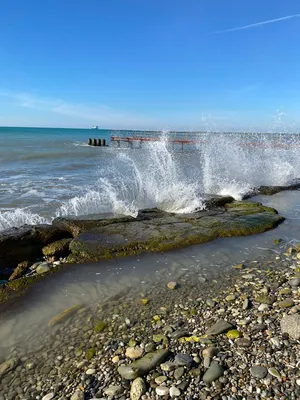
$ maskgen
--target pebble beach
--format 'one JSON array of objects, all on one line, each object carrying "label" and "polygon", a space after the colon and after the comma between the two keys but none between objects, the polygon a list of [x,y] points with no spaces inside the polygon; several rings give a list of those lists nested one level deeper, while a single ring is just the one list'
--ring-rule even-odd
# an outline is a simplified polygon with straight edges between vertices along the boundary
[{"label": "pebble beach", "polygon": [[166,271],[162,270],[147,288],[136,285],[103,303],[85,304],[76,304],[51,319],[38,337],[19,346],[15,346],[0,364],[0,400],[39,400],[142,399],[220,399],[224,400],[281,399],[300,399],[300,361],[299,357],[300,319],[300,246],[296,244],[285,249],[281,254],[259,260],[253,260],[226,268],[216,279],[202,272],[191,274],[179,269],[166,277]]}]

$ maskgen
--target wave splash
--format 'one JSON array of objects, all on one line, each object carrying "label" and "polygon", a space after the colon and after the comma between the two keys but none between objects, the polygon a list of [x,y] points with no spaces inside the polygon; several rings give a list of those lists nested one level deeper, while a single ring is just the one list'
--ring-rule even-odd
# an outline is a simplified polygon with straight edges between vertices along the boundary
[{"label": "wave splash", "polygon": [[18,227],[24,225],[30,225],[43,224],[50,223],[51,221],[37,214],[33,213],[28,210],[17,208],[19,209],[4,212],[0,214],[0,231],[8,229],[14,227]]},{"label": "wave splash", "polygon": [[121,151],[114,160],[115,165],[110,165],[98,172],[101,176],[95,186],[82,196],[77,196],[64,203],[58,211],[57,215],[80,215],[107,212],[136,216],[139,209],[156,207],[169,212],[180,213],[192,212],[197,208],[203,208],[203,200],[200,194],[201,192],[200,182],[191,180],[184,173],[179,162],[169,150],[166,139],[149,144],[146,148],[130,154]]},{"label": "wave splash", "polygon": [[[252,134],[247,138],[238,134],[206,134],[203,141],[190,152],[179,153],[171,151],[167,140],[168,132],[163,140],[143,145],[143,149],[116,149],[105,159],[100,159],[96,181],[88,184],[75,197],[69,198],[72,191],[68,192],[63,202],[57,202],[48,219],[26,209],[19,208],[13,211],[0,212],[0,231],[8,228],[29,224],[50,223],[53,218],[59,216],[74,216],[105,213],[111,213],[136,216],[139,209],[156,207],[169,212],[186,213],[203,208],[205,194],[230,195],[238,200],[254,189],[262,185],[286,185],[300,177],[300,163],[298,138],[284,134],[283,143],[287,146],[274,146],[273,134],[259,135],[256,140]],[[254,146],[248,144],[254,138]]]},{"label": "wave splash", "polygon": [[272,134],[260,135],[255,145],[249,145],[249,139],[244,139],[236,135],[217,134],[210,137],[208,142],[202,147],[198,146],[199,154],[202,159],[203,173],[203,187],[205,193],[209,193],[223,195],[230,195],[239,201],[246,194],[262,185],[277,186],[286,185],[300,177],[300,168],[299,143],[293,146],[293,139],[285,146],[275,146],[276,142],[272,138]]}]

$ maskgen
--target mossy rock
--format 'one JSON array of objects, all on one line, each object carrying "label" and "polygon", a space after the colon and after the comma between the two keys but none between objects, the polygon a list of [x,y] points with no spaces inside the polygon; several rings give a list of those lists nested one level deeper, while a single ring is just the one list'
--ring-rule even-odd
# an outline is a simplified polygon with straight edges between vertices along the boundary
[{"label": "mossy rock", "polygon": [[97,321],[97,324],[94,329],[95,332],[98,333],[102,332],[107,326],[107,323],[103,321]]},{"label": "mossy rock", "polygon": [[96,352],[95,348],[89,348],[86,352],[85,357],[86,355],[86,358],[88,361],[92,359],[96,354]]},{"label": "mossy rock", "polygon": [[44,247],[43,247],[42,251],[43,253],[46,257],[50,257],[54,256],[58,258],[59,257],[63,257],[67,256],[70,252],[69,246],[72,239],[68,238],[69,239],[62,239],[54,242]]},{"label": "mossy rock", "polygon": [[52,327],[58,324],[60,324],[62,323],[72,316],[79,310],[85,306],[83,305],[75,305],[65,310],[51,319],[48,324],[49,327]]}]

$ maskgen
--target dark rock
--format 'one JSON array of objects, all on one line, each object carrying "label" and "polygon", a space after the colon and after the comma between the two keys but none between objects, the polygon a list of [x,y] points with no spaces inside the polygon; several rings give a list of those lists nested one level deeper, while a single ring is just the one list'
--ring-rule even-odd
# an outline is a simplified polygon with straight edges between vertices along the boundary
[{"label": "dark rock", "polygon": [[192,357],[187,354],[181,353],[180,353],[175,356],[175,361],[173,362],[179,366],[189,366],[191,365],[193,361]]},{"label": "dark rock", "polygon": [[53,256],[58,258],[67,256],[70,252],[69,247],[69,245],[72,239],[68,238],[66,239],[62,239],[49,244],[42,249],[43,254],[47,257],[53,257]]},{"label": "dark rock", "polygon": [[9,281],[22,277],[28,270],[32,264],[32,263],[28,261],[24,261],[20,263],[19,263],[15,270],[14,271],[9,278]]},{"label": "dark rock", "polygon": [[151,210],[142,210],[136,219],[126,217],[92,220],[56,220],[52,223],[70,230],[76,237],[70,244],[71,254],[68,258],[68,262],[77,262],[98,261],[115,257],[120,255],[124,256],[138,254],[145,251],[151,252],[166,251],[191,245],[203,243],[222,237],[227,237],[260,233],[273,228],[283,221],[282,217],[278,216],[274,209],[265,207],[258,203],[233,202],[212,211],[201,211],[190,214],[174,214],[160,211],[155,209]]},{"label": "dark rock", "polygon": [[220,320],[218,321],[208,329],[206,333],[209,335],[217,335],[223,333],[225,333],[230,330],[234,328],[234,326],[230,323],[224,320]]},{"label": "dark rock", "polygon": [[250,371],[252,376],[258,379],[262,379],[266,377],[268,373],[268,372],[267,368],[257,365],[255,365],[251,367]]},{"label": "dark rock", "polygon": [[69,232],[50,225],[41,225],[33,226],[25,225],[20,228],[14,228],[1,232],[0,237],[0,268],[13,267],[24,260],[28,260],[30,261],[42,256],[42,248],[46,245],[57,240],[63,239],[71,236]]},{"label": "dark rock", "polygon": [[169,350],[163,349],[162,350],[158,350],[154,352],[146,354],[145,356],[138,360],[130,364],[126,365],[121,365],[118,369],[118,373],[125,379],[129,380],[133,380],[146,374],[153,369],[167,358],[169,354]]},{"label": "dark rock", "polygon": [[224,370],[222,366],[215,362],[213,362],[209,368],[205,373],[203,377],[203,381],[207,383],[213,382],[214,381],[221,377],[224,373]]}]

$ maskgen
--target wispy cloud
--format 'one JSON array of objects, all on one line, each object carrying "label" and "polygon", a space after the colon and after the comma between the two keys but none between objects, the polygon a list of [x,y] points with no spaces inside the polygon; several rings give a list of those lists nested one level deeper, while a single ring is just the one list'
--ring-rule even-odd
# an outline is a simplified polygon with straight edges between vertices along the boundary
[{"label": "wispy cloud", "polygon": [[27,93],[18,93],[7,91],[0,91],[0,97],[10,100],[15,106],[27,109],[46,112],[53,118],[53,114],[63,117],[65,117],[71,126],[73,121],[76,125],[86,126],[97,125],[104,127],[108,127],[117,128],[121,127],[126,128],[138,128],[151,126],[155,125],[155,120],[146,116],[134,114],[124,111],[116,110],[103,104],[89,104],[73,103],[58,99],[52,99],[36,96],[35,94]]},{"label": "wispy cloud", "polygon": [[236,31],[248,29],[255,27],[257,27],[268,24],[279,22],[285,20],[287,20],[300,17],[300,14],[294,14],[296,15],[291,15],[274,19],[264,21],[252,24],[242,26],[219,31],[211,32],[211,34],[218,34],[223,33]]}]

